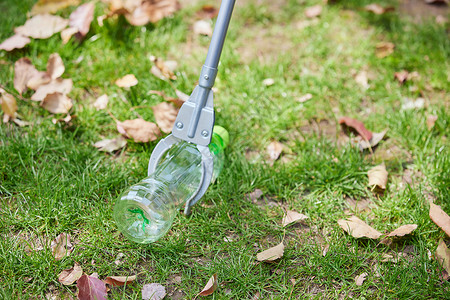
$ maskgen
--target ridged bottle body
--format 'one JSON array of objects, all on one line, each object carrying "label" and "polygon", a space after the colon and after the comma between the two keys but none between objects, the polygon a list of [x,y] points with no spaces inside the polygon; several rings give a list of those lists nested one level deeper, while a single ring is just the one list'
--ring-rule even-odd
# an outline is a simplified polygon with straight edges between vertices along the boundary
[{"label": "ridged bottle body", "polygon": [[[200,184],[202,168],[201,164],[202,158],[200,153],[195,145],[183,141],[172,146],[164,157],[159,163],[154,173],[137,184],[133,185],[120,196],[114,208],[114,218],[119,229],[127,238],[139,243],[152,243],[167,233],[171,226],[178,210],[183,207],[184,203],[195,194]],[[225,145],[222,138],[214,133],[209,148],[213,156],[214,168],[212,182],[217,178],[223,166],[224,156],[223,152]]]}]

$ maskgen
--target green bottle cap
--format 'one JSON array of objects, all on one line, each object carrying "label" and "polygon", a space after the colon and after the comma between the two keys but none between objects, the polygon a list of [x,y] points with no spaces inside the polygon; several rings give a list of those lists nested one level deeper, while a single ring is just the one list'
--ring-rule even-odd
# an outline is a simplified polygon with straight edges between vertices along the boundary
[{"label": "green bottle cap", "polygon": [[223,141],[224,145],[224,149],[229,143],[229,135],[228,131],[224,128],[220,126],[216,125],[213,128],[213,133],[214,133],[220,136]]}]

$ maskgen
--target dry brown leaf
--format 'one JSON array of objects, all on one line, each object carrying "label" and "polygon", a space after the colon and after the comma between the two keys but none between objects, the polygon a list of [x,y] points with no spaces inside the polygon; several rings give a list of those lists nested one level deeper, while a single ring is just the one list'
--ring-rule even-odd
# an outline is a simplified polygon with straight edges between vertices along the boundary
[{"label": "dry brown leaf", "polygon": [[270,143],[267,148],[267,152],[271,161],[273,161],[277,160],[282,152],[283,148],[283,146],[280,142],[276,141],[274,141]]},{"label": "dry brown leaf", "polygon": [[142,300],[162,300],[166,295],[166,291],[165,287],[160,284],[156,283],[152,283],[148,284],[145,284],[142,289]]},{"label": "dry brown leaf", "polygon": [[94,10],[95,6],[93,2],[89,2],[80,6],[74,11],[70,14],[69,21],[69,27],[78,29],[77,37],[82,38],[86,36],[89,31],[91,22],[92,22],[94,14]]},{"label": "dry brown leaf", "polygon": [[400,237],[411,234],[418,226],[415,224],[406,224],[408,225],[403,225],[393,231],[386,236],[390,237]]},{"label": "dry brown leaf", "polygon": [[5,92],[2,92],[1,97],[1,107],[5,115],[4,116],[4,120],[8,121],[10,119],[15,119],[16,114],[17,110],[17,106],[16,99],[11,95]]},{"label": "dry brown leaf", "polygon": [[40,71],[36,71],[38,72],[34,74],[34,76],[29,79],[26,85],[29,88],[33,90],[37,90],[40,86],[48,83],[51,81],[51,77],[49,76],[47,72]]},{"label": "dry brown leaf", "polygon": [[38,0],[34,5],[31,10],[30,14],[32,15],[48,13],[54,13],[61,9],[62,9],[69,6],[75,6],[79,4],[80,0]]},{"label": "dry brown leaf", "polygon": [[298,102],[303,103],[312,99],[313,98],[312,94],[308,93],[302,96],[297,99]]},{"label": "dry brown leaf", "polygon": [[99,141],[94,144],[95,147],[99,149],[99,151],[112,152],[116,151],[124,147],[127,143],[126,139],[124,137],[120,136],[114,139],[106,139]]},{"label": "dry brown leaf", "polygon": [[309,7],[305,10],[305,16],[308,18],[314,18],[320,16],[322,12],[322,6],[320,5],[317,5]]},{"label": "dry brown leaf", "polygon": [[[111,11],[117,14],[124,14],[129,23],[136,26],[140,26],[145,25],[150,22],[154,23],[157,22],[165,17],[173,15],[173,13],[180,9],[179,1],[173,0],[150,0],[136,1],[130,0],[132,1],[124,1],[120,4],[115,3],[115,7],[110,7]],[[110,1],[110,3],[115,2],[121,2],[119,1]]]},{"label": "dry brown leaf", "polygon": [[364,124],[360,121],[352,118],[346,117],[341,117],[339,120],[339,125],[340,123],[344,130],[349,130],[354,132],[361,136],[364,140],[370,141],[372,137],[372,132],[365,128]]},{"label": "dry brown leaf", "polygon": [[271,262],[276,260],[282,257],[284,253],[284,245],[282,241],[281,243],[276,246],[273,247],[261,252],[257,254],[257,260],[261,262]]},{"label": "dry brown leaf", "polygon": [[114,287],[118,286],[122,286],[126,284],[128,285],[136,279],[136,275],[132,275],[134,276],[111,276],[107,277],[103,280],[105,283],[110,285]]},{"label": "dry brown leaf", "polygon": [[63,44],[67,44],[73,35],[79,32],[77,28],[72,27],[68,27],[70,28],[67,28],[62,31],[61,32],[61,37]]},{"label": "dry brown leaf", "polygon": [[117,122],[117,127],[119,132],[131,138],[136,142],[142,142],[147,143],[147,142],[156,140],[161,133],[158,127],[155,123],[150,122],[140,119],[135,119],[133,120],[127,120],[123,122]]},{"label": "dry brown leaf", "polygon": [[42,101],[48,96],[46,95],[52,94],[57,92],[64,95],[69,93],[72,89],[73,85],[72,79],[63,79],[59,78],[59,79],[54,80],[47,84],[43,85],[40,86],[33,95],[32,94],[31,100],[36,101]]},{"label": "dry brown leaf", "polygon": [[76,115],[70,116],[72,115],[68,114],[67,115],[66,117],[57,119],[58,118],[52,118],[52,122],[53,124],[57,124],[59,122],[63,122],[67,124],[69,124],[72,119],[76,117]]},{"label": "dry brown leaf", "polygon": [[101,110],[106,108],[109,100],[108,95],[104,94],[97,98],[93,105],[97,110]]},{"label": "dry brown leaf", "polygon": [[77,282],[78,291],[77,298],[81,300],[106,300],[107,295],[107,291],[105,283],[97,278],[98,277],[93,276],[94,274],[90,276],[83,274]]},{"label": "dry brown leaf", "polygon": [[438,118],[438,116],[434,115],[430,115],[428,116],[426,121],[428,130],[431,130],[434,126]]},{"label": "dry brown leaf", "polygon": [[14,86],[14,87],[21,95],[27,88],[27,84],[29,80],[38,74],[37,70],[29,59],[25,57],[23,57],[16,61],[15,63]]},{"label": "dry brown leaf", "polygon": [[367,224],[366,223],[355,216],[352,216],[347,220],[342,219],[338,220],[338,222],[339,226],[345,231],[351,235],[356,238],[360,238],[363,237],[373,239],[378,239],[382,234],[378,231]]},{"label": "dry brown leaf", "polygon": [[358,73],[357,73],[355,77],[355,81],[362,87],[365,89],[368,89],[369,87],[368,80],[368,76],[366,71],[362,71]]},{"label": "dry brown leaf", "polygon": [[11,51],[15,49],[20,49],[24,47],[31,42],[30,38],[23,36],[19,34],[16,34],[3,41],[0,45],[0,49],[3,50],[7,51]]},{"label": "dry brown leaf", "polygon": [[442,265],[445,270],[446,270],[449,275],[450,273],[450,249],[448,249],[444,241],[442,240],[441,240],[436,250],[436,256],[438,260]]},{"label": "dry brown leaf", "polygon": [[380,141],[382,141],[386,134],[388,130],[386,128],[385,130],[379,133],[377,133],[373,132],[370,141],[367,141],[361,138],[357,142],[360,149],[361,150],[370,149],[368,148],[373,148],[378,145]]},{"label": "dry brown leaf", "polygon": [[138,84],[138,81],[134,74],[128,74],[123,77],[116,80],[115,83],[117,86],[122,87],[128,88],[129,87],[134,86]]},{"label": "dry brown leaf", "polygon": [[48,94],[41,103],[42,108],[43,107],[50,112],[56,114],[62,113],[65,114],[69,112],[73,105],[71,99],[69,98],[64,94],[57,92],[49,94]]},{"label": "dry brown leaf", "polygon": [[282,220],[282,226],[284,227],[292,223],[299,221],[304,220],[308,218],[309,217],[305,215],[297,212],[295,211],[287,210]]},{"label": "dry brown leaf", "polygon": [[448,4],[449,2],[449,0],[425,0],[425,3],[430,4]]},{"label": "dry brown leaf", "polygon": [[440,206],[433,204],[435,203],[430,203],[430,208],[429,215],[433,222],[437,225],[449,236],[450,236],[450,219],[449,215],[445,212],[444,212]]},{"label": "dry brown leaf", "polygon": [[368,172],[368,177],[369,181],[368,185],[373,189],[376,189],[384,191],[386,188],[388,177],[388,172],[387,172],[384,164],[382,164],[371,168]]},{"label": "dry brown leaf", "polygon": [[193,32],[198,35],[212,36],[213,31],[211,23],[211,21],[207,20],[197,20],[193,25]]},{"label": "dry brown leaf", "polygon": [[60,260],[67,255],[68,255],[72,252],[73,248],[73,246],[70,241],[70,235],[65,233],[62,233],[56,237],[56,239],[51,242],[51,245],[52,253],[56,260]]},{"label": "dry brown leaf", "polygon": [[379,15],[383,14],[387,12],[393,11],[396,9],[392,6],[384,7],[376,3],[371,3],[373,4],[366,5],[364,8],[365,10],[373,13]]},{"label": "dry brown leaf", "polygon": [[383,58],[388,56],[394,52],[395,45],[393,43],[389,42],[381,42],[376,45],[376,49],[375,53],[378,58]]},{"label": "dry brown leaf", "polygon": [[201,296],[206,296],[210,295],[218,288],[217,275],[218,274],[214,274],[209,280],[205,286],[202,290],[198,295]]},{"label": "dry brown leaf", "polygon": [[51,79],[55,79],[58,78],[64,73],[65,69],[64,64],[59,54],[58,53],[55,53],[51,54],[47,63],[47,72]]},{"label": "dry brown leaf", "polygon": [[204,5],[196,14],[199,19],[206,19],[204,18],[212,19],[216,17],[217,17],[219,10],[215,7],[212,5]]},{"label": "dry brown leaf", "polygon": [[62,30],[68,26],[69,20],[64,19],[58,16],[47,14],[39,14],[26,21],[25,25],[14,28],[15,33],[34,38],[35,39],[46,39],[50,37],[54,34]]},{"label": "dry brown leaf", "polygon": [[169,133],[171,132],[177,116],[178,112],[176,108],[172,105],[166,102],[164,102],[152,107],[152,108],[156,121],[157,125],[159,126],[164,133]]},{"label": "dry brown leaf", "polygon": [[250,200],[254,203],[258,202],[257,201],[263,194],[262,190],[258,189],[255,189],[254,191],[249,194],[249,196]]},{"label": "dry brown leaf", "polygon": [[58,277],[58,281],[64,285],[71,285],[81,277],[83,273],[81,266],[76,263],[75,263],[73,267],[69,269],[66,269],[61,272]]},{"label": "dry brown leaf", "polygon": [[355,277],[355,284],[358,286],[362,286],[363,282],[365,281],[367,276],[368,276],[368,273],[363,273]]},{"label": "dry brown leaf", "polygon": [[163,80],[169,79],[174,80],[178,79],[174,73],[174,72],[178,64],[174,61],[163,61],[162,59],[152,56],[151,55],[150,60],[155,64],[150,70],[152,74],[159,78]]},{"label": "dry brown leaf", "polygon": [[397,79],[398,82],[402,84],[407,81],[409,73],[408,71],[404,70],[402,70],[402,71],[394,73],[394,78]]}]

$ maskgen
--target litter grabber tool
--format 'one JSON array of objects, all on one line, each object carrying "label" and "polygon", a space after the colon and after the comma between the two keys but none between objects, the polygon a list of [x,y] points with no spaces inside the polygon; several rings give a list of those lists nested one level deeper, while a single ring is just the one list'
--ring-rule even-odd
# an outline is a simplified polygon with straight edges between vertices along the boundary
[{"label": "litter grabber tool", "polygon": [[214,167],[213,156],[208,146],[211,142],[215,119],[213,103],[213,92],[212,90],[218,70],[219,61],[235,2],[235,0],[222,0],[219,12],[209,48],[205,62],[201,70],[199,82],[190,96],[180,109],[173,127],[172,133],[158,143],[151,155],[148,167],[148,175],[153,174],[157,168],[161,160],[172,146],[183,141],[191,143],[195,145],[201,155],[201,179],[197,189],[192,197],[186,201],[185,206],[184,213],[188,215],[191,213],[191,207],[204,195],[212,180]]}]

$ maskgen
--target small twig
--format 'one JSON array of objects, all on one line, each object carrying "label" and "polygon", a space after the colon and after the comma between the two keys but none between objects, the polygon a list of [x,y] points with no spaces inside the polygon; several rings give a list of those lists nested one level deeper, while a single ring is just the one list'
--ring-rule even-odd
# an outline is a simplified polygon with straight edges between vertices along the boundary
[{"label": "small twig", "polygon": [[116,123],[120,123],[120,122],[111,112],[107,107],[107,112],[110,116]]}]

